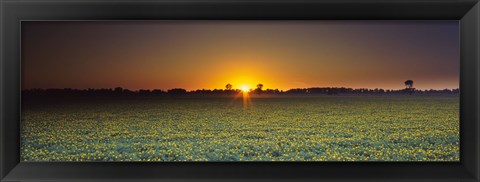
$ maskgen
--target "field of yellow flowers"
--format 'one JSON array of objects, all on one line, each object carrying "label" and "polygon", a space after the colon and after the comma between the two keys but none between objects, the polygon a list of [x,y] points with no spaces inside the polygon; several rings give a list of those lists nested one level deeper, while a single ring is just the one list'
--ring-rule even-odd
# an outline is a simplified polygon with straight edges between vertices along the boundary
[{"label": "field of yellow flowers", "polygon": [[244,107],[242,99],[222,98],[173,98],[130,99],[103,101],[83,101],[55,102],[27,105],[22,108],[21,133],[21,161],[459,161],[459,96],[322,96],[318,97],[274,98],[252,98],[248,107]]}]

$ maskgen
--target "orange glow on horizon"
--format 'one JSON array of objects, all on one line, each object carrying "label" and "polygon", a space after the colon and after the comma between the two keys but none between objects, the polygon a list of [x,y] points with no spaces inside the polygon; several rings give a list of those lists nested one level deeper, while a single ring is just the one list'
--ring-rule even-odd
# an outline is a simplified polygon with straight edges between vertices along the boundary
[{"label": "orange glow on horizon", "polygon": [[248,92],[250,89],[251,88],[247,85],[243,84],[242,86],[241,84],[240,90],[242,90],[244,92]]}]

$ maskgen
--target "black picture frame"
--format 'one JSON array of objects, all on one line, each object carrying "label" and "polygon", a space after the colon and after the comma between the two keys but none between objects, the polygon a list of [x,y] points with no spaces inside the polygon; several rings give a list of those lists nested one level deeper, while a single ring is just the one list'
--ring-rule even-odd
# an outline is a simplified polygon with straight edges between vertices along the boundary
[{"label": "black picture frame", "polygon": [[[121,180],[144,181],[199,181],[210,180],[233,181],[384,181],[460,181],[469,182],[480,181],[479,105],[480,39],[480,5],[479,0],[298,0],[138,0],[1,0],[0,5],[1,38],[0,59],[0,177],[1,181],[116,181]],[[167,20],[350,20],[456,20],[460,21],[461,67],[460,83],[461,95],[460,127],[461,157],[460,162],[178,162],[149,163],[142,162],[20,162],[19,152],[20,90],[20,22],[26,20]]]}]

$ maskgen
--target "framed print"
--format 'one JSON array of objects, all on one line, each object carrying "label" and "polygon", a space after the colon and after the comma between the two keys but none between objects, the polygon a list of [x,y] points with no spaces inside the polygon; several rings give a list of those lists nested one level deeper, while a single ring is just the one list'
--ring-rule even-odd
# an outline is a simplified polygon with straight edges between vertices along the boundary
[{"label": "framed print", "polygon": [[460,68],[459,21],[249,21],[201,21],[171,20],[167,21],[75,21],[22,21],[22,105],[20,137],[21,143],[20,157],[22,162],[119,162],[240,161],[293,161],[300,162],[323,161],[372,161],[379,162],[460,161],[460,105],[459,74]]},{"label": "framed print", "polygon": [[228,181],[289,180],[366,180],[479,181],[478,150],[479,8],[478,1],[363,1],[354,2],[346,1],[194,1],[2,1],[1,114],[1,181],[138,180],[180,180],[195,181],[217,179]]}]

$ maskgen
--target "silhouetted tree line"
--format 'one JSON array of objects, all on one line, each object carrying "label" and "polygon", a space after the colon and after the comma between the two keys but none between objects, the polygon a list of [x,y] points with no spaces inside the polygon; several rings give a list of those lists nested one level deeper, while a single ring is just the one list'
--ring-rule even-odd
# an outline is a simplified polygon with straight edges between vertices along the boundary
[{"label": "silhouetted tree line", "polygon": [[[61,89],[28,89],[22,91],[22,97],[102,97],[133,97],[137,96],[150,97],[165,97],[188,96],[233,96],[242,94],[241,90],[228,87],[225,89],[203,89],[188,91],[182,88],[176,88],[165,90],[156,89],[152,90],[142,89],[134,91],[118,87],[111,89],[73,89],[69,88]],[[298,88],[285,91],[276,89],[263,89],[263,85],[258,84],[256,89],[251,90],[247,93],[251,95],[277,96],[314,95],[453,95],[461,93],[459,89],[427,90],[416,90],[411,88],[407,88],[398,90],[382,89],[373,89],[361,88],[357,89],[340,87],[324,87],[320,88],[316,87],[312,88]]]},{"label": "silhouetted tree line", "polygon": [[341,94],[356,95],[360,95],[364,94],[375,95],[395,95],[416,94],[420,95],[429,94],[433,94],[437,95],[444,94],[459,94],[461,90],[457,89],[453,89],[433,90],[434,89],[426,90],[416,90],[409,88],[397,90],[385,89],[377,89],[379,88],[373,89],[361,88],[357,89],[340,87],[341,88],[329,87],[324,88],[308,88],[290,89],[284,93],[299,94],[312,94],[335,95]]}]

